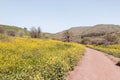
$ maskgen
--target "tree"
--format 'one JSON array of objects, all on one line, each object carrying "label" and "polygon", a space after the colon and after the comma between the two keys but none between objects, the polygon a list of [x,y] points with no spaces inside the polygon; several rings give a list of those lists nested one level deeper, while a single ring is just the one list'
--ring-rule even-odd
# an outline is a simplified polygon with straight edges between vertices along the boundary
[{"label": "tree", "polygon": [[63,34],[63,41],[68,42],[72,41],[73,35],[73,33],[68,30],[66,30]]},{"label": "tree", "polygon": [[24,26],[24,30],[27,30],[26,26],[25,28]]},{"label": "tree", "polygon": [[42,34],[41,29],[42,28],[38,27],[38,33],[37,31],[38,37],[39,39],[41,36],[41,32]]},{"label": "tree", "polygon": [[42,34],[40,27],[37,28],[33,27],[32,27],[30,31],[30,36],[33,38],[41,38],[41,32]]}]

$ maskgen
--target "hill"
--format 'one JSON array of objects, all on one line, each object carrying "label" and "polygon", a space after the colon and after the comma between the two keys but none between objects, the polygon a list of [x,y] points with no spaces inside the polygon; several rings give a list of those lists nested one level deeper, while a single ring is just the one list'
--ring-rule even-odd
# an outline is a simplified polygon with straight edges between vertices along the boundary
[{"label": "hill", "polygon": [[9,30],[13,30],[17,33],[20,32],[24,32],[25,35],[28,35],[28,33],[27,29],[22,28],[15,26],[6,25],[0,24],[0,27],[4,29],[5,31]]},{"label": "hill", "polygon": [[[99,25],[89,26],[83,26],[73,27],[69,29],[68,30],[73,33],[73,40],[76,41],[81,41],[83,37],[88,37],[94,39],[102,37],[107,33],[114,33],[118,34],[119,38],[120,36],[120,25],[108,24],[97,24]],[[51,33],[47,33],[43,32],[42,34],[44,37],[45,38],[52,39],[56,39],[61,40],[63,37],[63,33],[67,30],[64,30],[64,31],[53,34]],[[4,28],[6,31],[9,30],[13,30],[17,32],[21,31],[25,33],[25,35],[28,35],[29,32],[25,29],[15,26],[4,25],[0,25],[0,27]]]},{"label": "hill", "polygon": [[[120,31],[120,25],[106,24],[97,24],[99,25],[91,26],[87,26],[73,27],[69,29],[68,30],[73,33],[74,37],[74,39],[78,40],[82,37],[80,36],[91,37],[98,37],[103,36],[107,33],[118,33],[119,35]],[[56,33],[56,36],[53,38],[60,39],[61,39],[63,35],[63,33],[66,31],[64,31]]]}]

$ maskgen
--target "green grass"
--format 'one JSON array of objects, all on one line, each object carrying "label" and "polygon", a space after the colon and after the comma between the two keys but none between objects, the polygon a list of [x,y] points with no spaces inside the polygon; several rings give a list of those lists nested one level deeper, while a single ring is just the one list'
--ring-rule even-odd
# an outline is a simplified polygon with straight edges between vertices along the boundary
[{"label": "green grass", "polygon": [[25,30],[22,28],[15,26],[4,25],[0,24],[0,28],[1,26],[4,30],[5,28],[5,31],[10,30],[15,30],[13,31],[17,32],[21,31],[25,33],[25,35],[28,35],[30,33],[26,30]]},{"label": "green grass", "polygon": [[86,45],[89,47],[97,50],[102,51],[110,55],[112,55],[116,57],[120,58],[120,44],[116,44],[118,45]]}]

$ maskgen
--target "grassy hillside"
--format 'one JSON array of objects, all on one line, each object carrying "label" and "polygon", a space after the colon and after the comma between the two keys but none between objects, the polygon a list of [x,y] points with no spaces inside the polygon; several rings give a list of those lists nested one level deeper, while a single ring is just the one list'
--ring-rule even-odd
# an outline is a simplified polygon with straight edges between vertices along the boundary
[{"label": "grassy hillside", "polygon": [[[107,33],[114,33],[118,34],[119,37],[120,35],[120,25],[106,24],[100,24],[98,25],[92,26],[88,26],[74,27],[69,29],[70,32],[72,32],[76,40],[77,38],[77,40],[81,39],[81,36],[93,37],[92,38],[94,37],[95,38],[101,37],[101,34],[103,36]],[[64,31],[60,32],[56,33],[55,39],[56,38],[57,39],[61,39],[63,35]],[[98,35],[95,35],[96,34]]]},{"label": "grassy hillside", "polygon": [[0,24],[1,29],[2,28],[6,30],[5,31],[9,30],[13,30],[17,33],[21,31],[25,33],[25,35],[28,35],[28,31],[22,28],[15,26],[4,25]]},{"label": "grassy hillside", "polygon": [[[74,41],[82,41],[82,37],[89,37],[89,38],[98,40],[100,38],[104,37],[106,33],[113,33],[117,34],[118,37],[120,37],[120,25],[106,24],[97,24],[99,25],[91,26],[85,26],[77,27],[73,27],[69,29],[68,30],[73,33],[73,37]],[[42,34],[44,38],[51,39],[57,39],[61,40],[63,37],[63,33],[66,31],[61,31],[63,32],[59,32],[55,34],[48,33],[44,33],[44,31]],[[22,31],[26,34],[24,35],[28,35],[28,31],[23,29],[23,28],[18,27],[14,26],[2,25],[0,25],[0,27],[4,28],[6,30],[15,30],[17,32]]]},{"label": "grassy hillside", "polygon": [[65,80],[66,73],[74,67],[78,62],[81,58],[84,52],[84,46],[79,44],[62,42],[61,41],[49,40],[44,40],[28,38],[9,37],[9,41],[1,40],[0,41],[0,80]]}]

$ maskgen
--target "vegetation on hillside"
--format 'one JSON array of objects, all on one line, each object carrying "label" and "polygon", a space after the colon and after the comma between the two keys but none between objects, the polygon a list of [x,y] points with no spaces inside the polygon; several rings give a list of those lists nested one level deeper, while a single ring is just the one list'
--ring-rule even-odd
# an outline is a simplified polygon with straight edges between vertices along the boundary
[{"label": "vegetation on hillside", "polygon": [[0,80],[65,80],[66,73],[70,70],[72,70],[74,66],[75,66],[82,56],[84,52],[84,46],[79,44],[73,43],[68,43],[59,41],[51,40],[45,40],[28,38],[10,37],[1,35],[3,36],[2,37],[0,40]]},{"label": "vegetation on hillside", "polygon": [[101,45],[105,45],[116,44],[120,43],[120,39],[118,35],[115,33],[106,33],[105,35],[101,37],[96,37],[98,38],[94,37],[85,37],[83,38],[81,43],[86,44],[92,44]]},{"label": "vegetation on hillside", "polygon": [[88,45],[88,47],[90,47],[104,52],[114,56],[117,57],[119,57],[120,59],[120,44],[115,44],[117,45]]},{"label": "vegetation on hillside", "polygon": [[[114,34],[112,33],[116,34],[117,37],[120,38],[120,26],[119,25],[105,24],[98,24],[100,25],[90,26],[86,26],[78,27],[74,27],[70,29],[68,29],[69,31],[73,33],[74,36],[73,39],[74,37],[73,41],[75,42],[79,42],[80,44],[83,40],[84,39],[88,38],[87,39],[87,41],[89,37],[89,41],[90,40],[94,42],[99,40],[99,42],[103,42],[104,40],[104,36],[107,34]],[[62,36],[64,35],[64,31],[57,33],[56,34],[54,37],[56,39],[62,40]],[[95,39],[94,41],[92,40]]]},{"label": "vegetation on hillside", "polygon": [[[19,34],[19,36],[23,36],[24,33],[26,33],[33,38],[39,38],[52,39],[57,40],[66,41],[70,42],[68,40],[72,41],[73,42],[81,43],[86,44],[99,44],[97,45],[101,44],[99,45],[104,44],[115,44],[120,43],[119,38],[120,40],[120,26],[118,25],[102,24],[98,24],[100,25],[96,25],[92,27],[93,26],[89,27],[88,26],[86,27],[74,27],[65,31],[54,34],[41,32],[40,26],[39,28],[31,28],[30,32],[29,32],[25,29],[24,29],[17,27],[13,26],[1,25],[0,28],[3,28],[7,30],[5,31],[0,29],[1,34],[2,33],[5,32],[9,35],[16,36]],[[113,39],[113,38],[117,40],[110,41]],[[109,37],[110,35],[110,39],[108,40],[107,40]],[[70,39],[67,38],[69,37]]]},{"label": "vegetation on hillside", "polygon": [[0,25],[0,34],[2,29],[3,33],[7,33],[5,34],[10,33],[8,35],[12,33],[13,33],[17,36],[19,36],[23,34],[26,36],[27,35],[28,36],[29,35],[29,31],[27,31],[27,28],[23,28],[25,29],[15,26],[4,25]]}]

